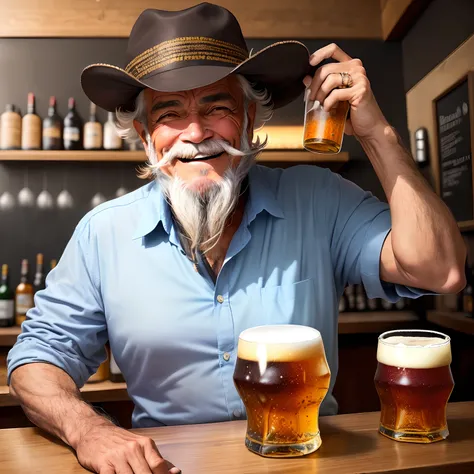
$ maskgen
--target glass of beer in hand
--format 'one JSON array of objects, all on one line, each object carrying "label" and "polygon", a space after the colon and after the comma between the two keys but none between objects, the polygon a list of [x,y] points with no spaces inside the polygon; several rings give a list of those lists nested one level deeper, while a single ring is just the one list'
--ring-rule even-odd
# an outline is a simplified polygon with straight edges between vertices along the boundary
[{"label": "glass of beer in hand", "polygon": [[328,111],[325,111],[322,104],[316,100],[310,100],[308,96],[308,88],[305,97],[304,136],[303,147],[310,152],[317,153],[336,154],[341,150],[349,105],[348,101],[341,101],[334,107]]},{"label": "glass of beer in hand", "polygon": [[326,358],[322,339],[319,331],[309,327],[296,325],[270,325],[247,329],[240,334],[238,346],[238,355],[234,375],[234,383],[247,411],[247,430],[245,444],[249,450],[266,457],[288,457],[301,456],[316,451],[321,444],[318,419],[320,405],[328,391],[330,380],[330,372]]},{"label": "glass of beer in hand", "polygon": [[428,443],[445,439],[449,435],[446,417],[446,408],[454,383],[450,369],[451,355],[450,338],[443,333],[423,330],[401,330],[386,332],[379,336],[377,354],[378,367],[374,378],[381,405],[380,433],[394,440],[419,443]]}]

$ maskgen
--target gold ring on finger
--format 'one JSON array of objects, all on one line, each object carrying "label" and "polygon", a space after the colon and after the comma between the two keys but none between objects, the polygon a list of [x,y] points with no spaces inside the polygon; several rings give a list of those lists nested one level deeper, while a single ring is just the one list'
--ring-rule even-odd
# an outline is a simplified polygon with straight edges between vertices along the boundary
[{"label": "gold ring on finger", "polygon": [[341,87],[344,88],[349,88],[353,86],[353,81],[352,77],[349,73],[345,72],[340,72],[341,78],[341,83],[342,81]]}]

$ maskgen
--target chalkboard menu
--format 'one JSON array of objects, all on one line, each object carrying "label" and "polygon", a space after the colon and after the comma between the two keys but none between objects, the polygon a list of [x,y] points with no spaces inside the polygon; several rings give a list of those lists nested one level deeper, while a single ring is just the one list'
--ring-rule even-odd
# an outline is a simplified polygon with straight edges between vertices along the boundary
[{"label": "chalkboard menu", "polygon": [[440,179],[440,195],[451,211],[458,222],[468,222],[474,220],[473,195],[473,186],[470,107],[474,107],[469,101],[469,82],[467,78],[435,101],[438,142]]}]

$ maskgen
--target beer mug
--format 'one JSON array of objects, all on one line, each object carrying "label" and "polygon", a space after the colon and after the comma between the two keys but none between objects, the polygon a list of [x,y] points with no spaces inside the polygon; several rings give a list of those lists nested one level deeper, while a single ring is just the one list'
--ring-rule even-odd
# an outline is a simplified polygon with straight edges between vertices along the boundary
[{"label": "beer mug", "polygon": [[380,433],[394,440],[419,443],[428,443],[443,440],[449,435],[446,417],[446,408],[454,383],[450,369],[451,357],[450,337],[437,331],[419,330],[396,330],[386,332],[379,336],[378,341],[377,358],[378,364],[374,380],[381,404]]},{"label": "beer mug", "polygon": [[249,450],[266,457],[290,457],[301,456],[316,451],[321,444],[318,419],[320,405],[328,391],[330,380],[330,372],[326,358],[322,339],[319,331],[309,327],[296,325],[271,325],[246,329],[239,336],[237,360],[234,375],[234,383],[247,411],[247,430],[245,444]]},{"label": "beer mug", "polygon": [[304,137],[303,145],[305,149],[311,152],[317,153],[336,154],[341,150],[343,140],[346,121],[349,108],[349,102],[345,101],[340,102],[329,111],[325,111],[319,101],[309,100],[309,88],[305,93]]}]

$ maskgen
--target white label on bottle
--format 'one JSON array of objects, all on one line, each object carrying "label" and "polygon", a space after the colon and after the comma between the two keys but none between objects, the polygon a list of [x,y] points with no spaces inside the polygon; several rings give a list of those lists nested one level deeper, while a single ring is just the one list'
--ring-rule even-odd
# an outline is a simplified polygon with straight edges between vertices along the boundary
[{"label": "white label on bottle", "polygon": [[117,364],[116,363],[115,359],[111,353],[110,364],[110,372],[113,374],[121,374],[121,372]]},{"label": "white label on bottle", "polygon": [[19,294],[17,295],[16,296],[16,310],[17,314],[26,315],[26,314],[30,308],[31,309],[34,305],[33,300],[33,295],[29,294]]},{"label": "white label on bottle", "polygon": [[100,123],[87,123],[84,130],[84,149],[94,149],[101,148],[102,144],[102,129]]},{"label": "white label on bottle", "polygon": [[12,320],[14,315],[14,301],[12,300],[0,300],[0,320]]},{"label": "white label on bottle", "polygon": [[36,115],[28,114],[23,117],[22,126],[22,149],[41,149],[41,136],[42,138],[41,122],[40,118]]},{"label": "white label on bottle", "polygon": [[66,127],[64,130],[64,140],[69,141],[79,141],[80,139],[80,132],[79,128],[75,127]]},{"label": "white label on bottle", "polygon": [[1,149],[21,148],[21,126],[22,122],[21,118],[18,114],[11,112],[7,112],[2,114],[1,123]]},{"label": "white label on bottle", "polygon": [[104,148],[108,150],[116,150],[122,148],[122,139],[117,133],[114,125],[107,123],[104,126]]},{"label": "white label on bottle", "polygon": [[61,129],[58,127],[48,127],[43,129],[43,138],[61,138]]}]

